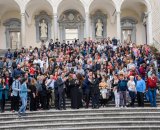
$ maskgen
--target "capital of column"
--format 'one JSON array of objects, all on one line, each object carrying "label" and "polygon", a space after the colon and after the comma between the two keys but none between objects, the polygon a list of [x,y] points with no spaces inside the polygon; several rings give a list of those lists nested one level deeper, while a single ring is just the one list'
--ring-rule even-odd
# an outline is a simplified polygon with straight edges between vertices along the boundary
[{"label": "capital of column", "polygon": [[53,13],[53,17],[58,17],[57,13]]},{"label": "capital of column", "polygon": [[25,12],[21,13],[21,16],[24,16],[25,14]]},{"label": "capital of column", "polygon": [[25,13],[21,13],[20,16],[21,14],[21,19],[24,19],[25,17]]},{"label": "capital of column", "polygon": [[117,11],[116,14],[118,16],[120,16],[121,12],[119,11]]},{"label": "capital of column", "polygon": [[86,17],[89,17],[89,12],[85,12]]}]

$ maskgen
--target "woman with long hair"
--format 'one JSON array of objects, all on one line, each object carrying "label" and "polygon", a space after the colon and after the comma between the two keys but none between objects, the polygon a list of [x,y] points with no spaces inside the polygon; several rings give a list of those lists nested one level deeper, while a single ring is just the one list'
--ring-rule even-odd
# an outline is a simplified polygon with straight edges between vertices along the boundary
[{"label": "woman with long hair", "polygon": [[5,102],[8,98],[9,87],[8,84],[6,84],[5,78],[0,78],[0,99],[1,107],[1,111],[3,114],[5,107]]},{"label": "woman with long hair", "polygon": [[95,108],[99,108],[99,99],[100,95],[99,84],[101,80],[101,76],[96,74],[97,73],[93,73],[93,87],[91,92],[92,102],[92,108],[94,109]]},{"label": "woman with long hair", "polygon": [[115,100],[115,107],[119,107],[120,105],[120,95],[117,88],[118,88],[118,81],[119,83],[118,75],[114,75],[113,82],[112,83],[113,89]]},{"label": "woman with long hair", "polygon": [[82,108],[83,106],[83,101],[82,103],[83,96],[83,92],[82,87],[84,79],[84,78],[81,74],[77,74],[77,78],[79,82],[78,96],[78,108]]},{"label": "woman with long hair", "polygon": [[36,80],[33,78],[31,78],[31,82],[29,86],[30,91],[31,90],[29,94],[30,100],[30,111],[36,111],[37,110],[36,105],[37,107],[36,96],[37,98],[36,93],[37,93],[36,86]]}]

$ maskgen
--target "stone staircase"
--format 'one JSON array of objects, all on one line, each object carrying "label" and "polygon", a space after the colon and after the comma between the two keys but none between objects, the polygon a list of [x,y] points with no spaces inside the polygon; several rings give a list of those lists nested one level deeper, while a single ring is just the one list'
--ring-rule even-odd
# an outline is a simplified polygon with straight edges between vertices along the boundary
[{"label": "stone staircase", "polygon": [[118,108],[101,108],[99,109],[91,109],[69,110],[62,111],[52,110],[45,111],[31,112],[27,112],[27,116],[23,117],[19,117],[14,112],[14,114],[9,112],[1,114],[0,119],[0,129],[3,130],[36,130],[40,129],[69,130],[154,130],[160,130],[160,108],[126,108],[122,109]]},{"label": "stone staircase", "polygon": [[[83,109],[74,110],[70,109],[70,101],[68,98],[66,102],[67,110],[63,110],[61,111],[53,109],[42,111],[29,112],[28,109],[25,117],[18,117],[17,112],[13,113],[7,110],[10,110],[10,102],[8,101],[6,105],[6,112],[1,114],[0,115],[0,130],[36,130],[40,129],[47,130],[45,129],[58,130],[154,130],[160,130],[160,107],[154,108],[150,108],[150,103],[146,101],[145,102],[145,107],[143,108],[137,108],[139,107],[131,108],[115,108],[114,101],[110,101],[107,105],[106,107],[102,107],[98,109],[90,109],[92,108],[87,109],[81,108]],[[160,96],[157,96],[157,105],[160,106]]]},{"label": "stone staircase", "polygon": [[160,53],[160,44],[157,40],[153,39],[153,45]]}]

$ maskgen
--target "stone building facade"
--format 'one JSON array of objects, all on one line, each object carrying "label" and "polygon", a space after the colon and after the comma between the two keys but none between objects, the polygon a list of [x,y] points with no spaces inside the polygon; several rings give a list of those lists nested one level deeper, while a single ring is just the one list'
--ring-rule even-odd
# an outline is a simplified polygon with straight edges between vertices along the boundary
[{"label": "stone building facade", "polygon": [[[152,44],[154,40],[160,42],[159,34],[160,34],[160,0],[0,0],[0,49],[13,48],[19,48],[23,46],[27,47],[30,46],[40,46],[41,40],[47,41],[52,38],[55,41],[58,37],[59,41],[71,39],[68,34],[71,34],[77,38],[81,40],[86,39],[90,39],[97,40],[108,37],[115,37],[122,42],[134,42],[138,44],[143,44],[145,43]],[[97,30],[99,30],[101,35],[99,36],[96,35]],[[102,24],[97,24],[99,20]]]}]

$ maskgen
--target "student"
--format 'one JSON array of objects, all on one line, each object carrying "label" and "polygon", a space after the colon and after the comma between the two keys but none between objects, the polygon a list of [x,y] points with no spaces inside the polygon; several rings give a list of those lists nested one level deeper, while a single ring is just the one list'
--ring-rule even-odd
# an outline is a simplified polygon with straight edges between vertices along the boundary
[{"label": "student", "polygon": [[146,89],[146,84],[144,80],[142,79],[141,75],[138,75],[137,78],[138,80],[136,84],[137,96],[138,106],[140,107],[144,107],[144,93]]},{"label": "student", "polygon": [[124,75],[122,74],[120,74],[119,77],[118,87],[118,91],[120,94],[120,104],[121,108],[126,107],[126,103],[127,99],[126,94],[127,96],[127,88],[128,90],[127,84],[127,80],[124,79]]},{"label": "student", "polygon": [[118,84],[119,80],[117,76],[118,75],[114,75],[112,86],[113,86],[113,90],[115,99],[115,107],[119,107],[120,105],[120,95],[117,89],[118,89]]},{"label": "student", "polygon": [[20,87],[20,93],[19,93],[21,100],[22,104],[18,112],[18,116],[25,116],[25,113],[27,105],[27,97],[28,91],[31,91],[27,89],[27,84],[28,80],[25,78],[23,79],[22,79],[21,83],[22,85]]},{"label": "student", "polygon": [[127,84],[129,92],[129,97],[130,95],[131,101],[130,106],[133,107],[134,107],[134,105],[136,97],[136,88],[134,78],[134,76],[130,76],[130,79]]},{"label": "student", "polygon": [[9,87],[6,83],[5,78],[0,78],[0,96],[1,110],[2,114],[3,113],[5,109],[5,102],[8,98],[9,91]]},{"label": "student", "polygon": [[21,84],[20,81],[20,76],[16,76],[15,78],[17,79],[12,83],[12,89],[11,98],[12,96],[11,104],[11,108],[12,112],[20,110],[19,109],[19,93]]},{"label": "student", "polygon": [[156,103],[156,97],[157,85],[158,79],[154,73],[150,74],[152,75],[147,79],[147,85],[149,97],[149,100],[151,104],[151,107],[156,107],[157,106]]}]

